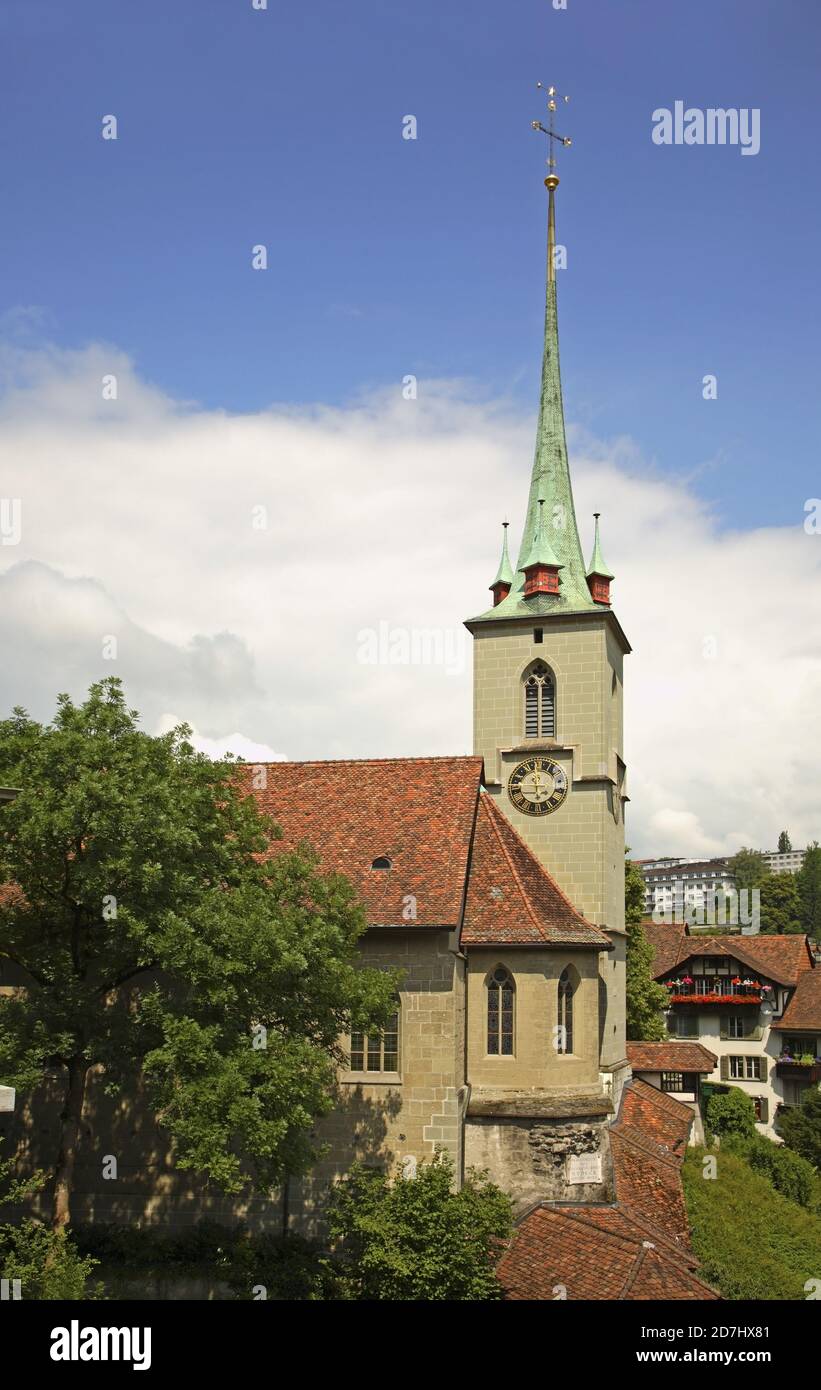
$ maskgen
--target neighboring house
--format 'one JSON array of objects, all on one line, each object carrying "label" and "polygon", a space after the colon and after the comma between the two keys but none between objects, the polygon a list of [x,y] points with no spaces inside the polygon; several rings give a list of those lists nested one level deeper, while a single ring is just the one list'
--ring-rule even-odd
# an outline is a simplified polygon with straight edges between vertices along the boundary
[{"label": "neighboring house", "polygon": [[659,1042],[627,1042],[627,1053],[633,1075],[659,1090],[669,1094],[692,1109],[695,1115],[691,1142],[702,1143],[704,1138],[699,1103],[702,1078],[710,1075],[719,1063],[719,1057],[698,1042],[670,1041]]},{"label": "neighboring house", "polygon": [[[667,926],[644,921],[643,929],[654,950],[654,977],[669,989],[668,1031],[673,1039],[698,1041],[718,1058],[717,1066],[704,1080],[735,1085],[750,1095],[755,1104],[758,1126],[770,1137],[775,1138],[774,1121],[780,1106],[796,1104],[802,1087],[817,1080],[815,1062],[821,1030],[821,979],[810,939],[802,935],[692,937],[686,925]],[[813,1054],[813,1066],[782,1060],[786,1044],[802,1048],[801,1059]]]},{"label": "neighboring house", "polygon": [[609,1204],[564,1205],[543,1201],[526,1212],[517,1223],[510,1243],[497,1268],[509,1300],[715,1300],[720,1296],[698,1277],[698,1263],[691,1249],[680,1171],[694,1115],[677,1101],[636,1078],[624,1087],[618,1116],[610,1131],[617,1201]]},{"label": "neighboring house", "polygon": [[783,1094],[783,1104],[788,1105],[799,1105],[807,1086],[821,1083],[821,987],[821,967],[817,964],[813,971],[804,971],[781,1019],[773,1024],[772,1031],[780,1041],[781,1049],[775,1065],[777,1078]]}]

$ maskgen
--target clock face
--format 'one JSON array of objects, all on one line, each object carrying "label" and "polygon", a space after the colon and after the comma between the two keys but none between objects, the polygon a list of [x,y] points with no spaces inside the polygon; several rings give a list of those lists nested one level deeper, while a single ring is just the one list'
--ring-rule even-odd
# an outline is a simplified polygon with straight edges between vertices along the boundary
[{"label": "clock face", "polygon": [[560,806],[567,796],[568,784],[565,772],[557,763],[548,758],[534,755],[518,764],[513,770],[508,781],[508,793],[515,806],[526,815],[540,816],[550,814]]}]

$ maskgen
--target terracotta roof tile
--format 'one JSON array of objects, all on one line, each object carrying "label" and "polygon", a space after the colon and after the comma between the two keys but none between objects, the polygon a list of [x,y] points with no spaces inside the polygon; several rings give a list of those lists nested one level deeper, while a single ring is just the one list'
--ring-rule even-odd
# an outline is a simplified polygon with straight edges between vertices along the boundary
[{"label": "terracotta roof tile", "polygon": [[781,1019],[772,1024],[773,1029],[778,1031],[793,1030],[821,1030],[821,968],[816,967],[801,974],[795,991]]},{"label": "terracotta roof tile", "polygon": [[[283,831],[283,839],[272,843],[271,855],[307,842],[319,854],[323,869],[344,874],[352,881],[365,905],[370,925],[408,925],[402,914],[407,894],[416,898],[416,926],[458,926],[461,916],[470,847],[483,764],[481,758],[467,757],[314,762],[280,762],[264,764],[266,787],[261,789],[253,786],[259,763],[241,770],[248,790]],[[381,855],[392,861],[390,870],[374,870],[370,865]]]},{"label": "terracotta roof tile", "polygon": [[686,928],[684,924],[665,925],[643,920],[641,926],[646,937],[654,952],[653,973],[658,977],[673,968],[677,963],[682,943],[685,938]]},{"label": "terracotta roof tile", "polygon": [[634,1072],[641,1071],[701,1072],[710,1073],[718,1063],[718,1057],[699,1043],[684,1041],[662,1041],[660,1042],[627,1042],[626,1047],[627,1056]]},{"label": "terracotta roof tile", "polygon": [[[659,950],[653,942],[656,953],[653,970],[657,979],[696,956],[729,956],[739,961],[742,965],[782,984],[795,984],[802,974],[814,966],[806,938],[802,935],[772,935],[703,937],[680,934],[677,956],[671,960],[669,947],[673,937],[659,938],[662,944]],[[683,932],[683,927],[656,927],[657,932]],[[645,927],[650,940],[650,931]]]},{"label": "terracotta roof tile", "polygon": [[528,1214],[519,1226],[497,1269],[509,1300],[554,1300],[560,1287],[564,1289],[568,1300],[642,1301],[652,1299],[714,1299],[718,1296],[694,1274],[694,1266],[662,1240],[653,1240],[646,1227],[618,1208],[575,1207],[567,1208],[543,1205]]},{"label": "terracotta roof tile", "polygon": [[617,1202],[608,1206],[573,1206],[545,1203],[528,1213],[520,1222],[497,1270],[509,1300],[554,1300],[562,1286],[568,1299],[637,1301],[650,1299],[715,1300],[719,1296],[697,1276],[698,1264],[691,1250],[680,1172],[693,1113],[681,1103],[636,1079],[624,1086],[618,1119],[609,1131],[613,1159]]},{"label": "terracotta roof tile", "polygon": [[612,943],[606,934],[583,917],[515,831],[490,794],[482,792],[479,801],[462,940],[467,945],[503,943],[588,946],[598,950],[608,949]]}]

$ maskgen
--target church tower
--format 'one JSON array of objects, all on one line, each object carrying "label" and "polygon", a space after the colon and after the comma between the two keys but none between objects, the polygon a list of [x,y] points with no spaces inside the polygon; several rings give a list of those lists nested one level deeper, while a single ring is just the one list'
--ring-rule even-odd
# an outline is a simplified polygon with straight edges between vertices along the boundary
[{"label": "church tower", "polygon": [[514,570],[508,558],[507,530],[500,568],[492,586],[493,606],[465,623],[474,638],[474,752],[484,758],[486,785],[501,810],[578,910],[608,933],[615,949],[601,957],[599,987],[600,1072],[604,1088],[616,1098],[627,1071],[625,1040],[624,815],[626,791],[623,745],[623,658],[631,649],[610,603],[612,576],[603,558],[597,512],[590,565],[585,567],[574,505],[566,443],[559,359],[555,249],[555,194],[559,182],[552,157],[554,93],[550,91],[551,130],[533,124],[551,138],[551,156],[548,162],[548,249],[544,345],[536,447],[522,537]]}]

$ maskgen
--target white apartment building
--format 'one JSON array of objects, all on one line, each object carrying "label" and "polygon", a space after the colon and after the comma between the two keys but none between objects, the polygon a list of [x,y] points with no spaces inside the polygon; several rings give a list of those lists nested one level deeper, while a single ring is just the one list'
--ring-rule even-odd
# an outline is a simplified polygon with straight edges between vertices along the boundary
[{"label": "white apartment building", "polygon": [[774,873],[797,873],[802,868],[806,850],[791,850],[784,852],[777,851],[771,852],[763,852],[763,857],[770,871]]},{"label": "white apartment building", "polygon": [[680,917],[686,904],[700,910],[712,905],[716,900],[722,902],[726,894],[735,890],[735,880],[724,859],[704,860],[668,859],[652,861],[641,861],[638,865],[645,881],[645,914],[672,918]]}]

